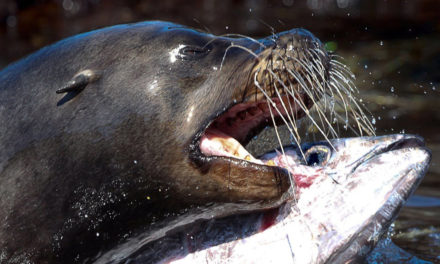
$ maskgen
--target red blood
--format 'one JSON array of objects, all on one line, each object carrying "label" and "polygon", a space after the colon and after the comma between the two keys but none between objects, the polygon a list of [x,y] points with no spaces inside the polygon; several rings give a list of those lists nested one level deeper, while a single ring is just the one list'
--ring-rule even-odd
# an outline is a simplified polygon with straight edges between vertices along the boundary
[{"label": "red blood", "polygon": [[279,211],[278,207],[273,209],[267,210],[263,215],[262,223],[260,227],[259,232],[262,232],[271,226],[275,224],[275,220],[278,215]]},{"label": "red blood", "polygon": [[295,174],[293,175],[295,182],[296,186],[299,188],[306,188],[310,187],[313,183],[314,179],[318,177],[318,174],[309,176],[301,174]]}]

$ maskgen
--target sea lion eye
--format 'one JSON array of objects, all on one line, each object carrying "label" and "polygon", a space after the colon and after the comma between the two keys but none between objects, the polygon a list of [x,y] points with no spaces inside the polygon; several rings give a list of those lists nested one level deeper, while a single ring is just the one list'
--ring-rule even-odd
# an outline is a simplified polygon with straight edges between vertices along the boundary
[{"label": "sea lion eye", "polygon": [[179,50],[179,53],[183,59],[193,59],[202,57],[208,53],[211,50],[206,47],[190,46],[185,46]]},{"label": "sea lion eye", "polygon": [[305,154],[305,161],[308,166],[322,166],[326,164],[330,158],[331,154],[331,150],[328,146],[322,145],[315,145],[308,149]]}]

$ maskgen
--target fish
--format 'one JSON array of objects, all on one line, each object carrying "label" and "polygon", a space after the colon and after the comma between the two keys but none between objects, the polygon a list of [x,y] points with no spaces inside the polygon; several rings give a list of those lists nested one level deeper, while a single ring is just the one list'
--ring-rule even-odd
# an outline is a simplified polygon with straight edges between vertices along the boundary
[{"label": "fish", "polygon": [[284,263],[355,263],[364,259],[386,233],[401,208],[420,183],[428,168],[432,156],[421,137],[407,134],[390,135],[367,137],[341,138],[286,147],[280,150],[263,155],[260,159],[268,163],[287,167],[292,178],[296,183],[293,198],[278,208],[259,212],[239,214],[223,218],[210,218],[208,211],[193,218],[198,220],[178,228],[152,243],[142,235],[102,255],[94,263]]}]

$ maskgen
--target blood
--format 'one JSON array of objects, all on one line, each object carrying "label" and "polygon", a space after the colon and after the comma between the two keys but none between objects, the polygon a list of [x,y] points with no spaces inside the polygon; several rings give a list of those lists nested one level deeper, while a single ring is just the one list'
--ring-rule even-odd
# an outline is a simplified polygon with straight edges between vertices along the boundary
[{"label": "blood", "polygon": [[292,176],[294,180],[295,184],[297,188],[307,188],[311,186],[316,178],[321,174],[319,174],[322,170],[323,169],[319,169],[315,171],[318,174],[314,174],[308,175],[304,174],[292,173]]},{"label": "blood", "polygon": [[279,212],[279,208],[273,208],[275,209],[270,209],[264,212],[262,219],[262,223],[259,229],[259,232],[263,232],[264,231],[271,226],[275,224],[276,217],[278,216]]},{"label": "blood", "polygon": [[300,174],[296,174],[294,175],[293,175],[296,185],[296,187],[301,188],[307,188],[311,186],[313,182],[313,181],[318,175],[307,176],[305,175]]}]

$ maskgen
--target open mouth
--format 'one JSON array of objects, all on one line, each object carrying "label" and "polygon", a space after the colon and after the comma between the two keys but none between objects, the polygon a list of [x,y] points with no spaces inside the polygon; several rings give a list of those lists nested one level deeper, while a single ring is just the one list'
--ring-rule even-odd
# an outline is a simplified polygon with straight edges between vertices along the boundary
[{"label": "open mouth", "polygon": [[264,155],[261,157],[255,157],[244,147],[252,138],[256,136],[267,126],[279,126],[291,121],[292,117],[297,120],[304,116],[304,111],[301,109],[305,107],[309,108],[309,103],[306,96],[299,95],[294,98],[290,95],[285,94],[278,97],[269,98],[270,100],[254,98],[232,106],[211,122],[199,139],[199,143],[201,154],[208,157],[223,159],[231,158],[261,166],[279,166],[283,168],[279,163],[275,161],[279,155],[270,155],[272,158],[265,158],[269,155]]}]

